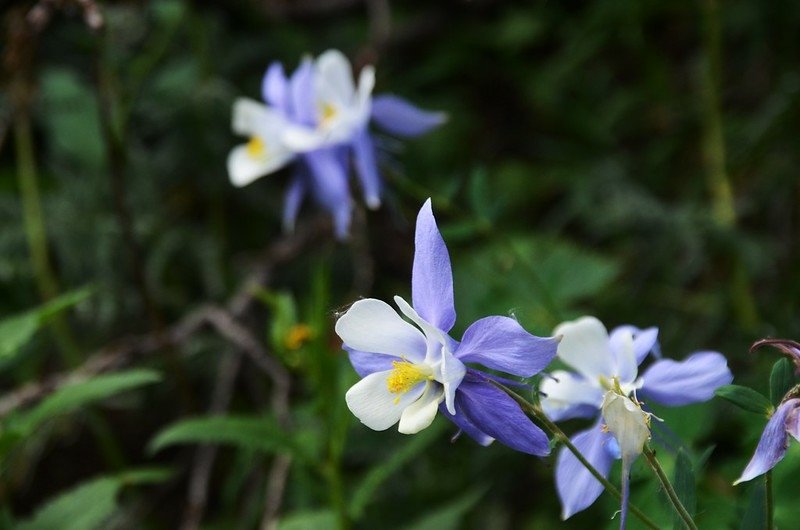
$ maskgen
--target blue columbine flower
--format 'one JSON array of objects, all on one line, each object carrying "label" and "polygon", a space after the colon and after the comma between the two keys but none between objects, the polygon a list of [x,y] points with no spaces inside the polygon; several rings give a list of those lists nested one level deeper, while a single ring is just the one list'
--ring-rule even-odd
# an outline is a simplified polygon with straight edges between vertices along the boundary
[{"label": "blue columbine flower", "polygon": [[[763,432],[753,456],[740,477],[735,481],[734,485],[753,479],[772,469],[779,461],[783,459],[790,443],[790,436],[796,440],[800,441],[800,400],[794,390],[785,396],[770,418]],[[751,351],[761,346],[767,345],[775,347],[788,356],[794,362],[796,370],[800,368],[800,344],[794,341],[782,339],[764,339],[757,342],[751,347]]]},{"label": "blue columbine flower", "polygon": [[[558,357],[577,372],[554,371],[551,378],[543,380],[539,390],[545,395],[540,402],[546,414],[555,421],[573,418],[597,418],[606,392],[617,388],[625,397],[635,394],[641,398],[665,405],[676,406],[705,401],[713,397],[715,389],[731,382],[732,376],[725,359],[720,353],[708,351],[694,353],[681,362],[665,359],[656,361],[639,377],[637,368],[657,346],[657,328],[640,329],[633,326],[620,326],[609,333],[600,321],[593,317],[584,317],[575,321],[567,322],[557,327],[553,335],[563,336],[558,348]],[[556,486],[562,506],[564,519],[590,506],[602,492],[603,487],[580,463],[570,451],[561,448],[556,462]],[[621,456],[619,447],[612,435],[603,428],[602,421],[598,421],[590,428],[571,437],[572,442],[599,472],[607,476],[613,461]]]},{"label": "blue columbine flower", "polygon": [[545,434],[530,421],[514,400],[490,382],[492,376],[465,363],[476,363],[488,368],[522,377],[530,377],[542,370],[556,355],[557,339],[537,337],[527,333],[514,318],[495,316],[479,319],[466,330],[460,343],[448,335],[455,322],[453,283],[449,254],[435,221],[429,199],[422,207],[417,218],[414,261],[412,272],[412,306],[397,295],[394,300],[405,319],[387,303],[372,298],[356,301],[337,322],[335,328],[349,354],[352,365],[363,378],[346,393],[348,408],[366,425],[375,430],[385,430],[399,422],[399,431],[408,434],[416,433],[430,425],[438,410],[479,443],[486,446],[496,439],[514,449],[541,457],[549,453],[548,440]]},{"label": "blue columbine flower", "polygon": [[337,237],[346,237],[349,227],[352,205],[348,179],[352,160],[367,204],[371,208],[380,207],[381,181],[377,167],[375,144],[368,127],[370,120],[390,133],[402,136],[420,135],[443,123],[446,118],[445,113],[424,111],[395,96],[389,95],[372,97],[375,75],[374,67],[368,65],[361,70],[357,86],[354,82],[351,64],[341,52],[330,49],[315,60],[305,59],[291,76],[287,77],[281,64],[275,62],[268,68],[262,83],[262,95],[267,105],[245,98],[235,101],[233,112],[233,129],[235,133],[250,137],[248,142],[233,149],[228,159],[228,170],[232,184],[244,186],[291,163],[296,169],[284,199],[283,223],[286,229],[292,229],[301,203],[307,194],[333,215]]}]

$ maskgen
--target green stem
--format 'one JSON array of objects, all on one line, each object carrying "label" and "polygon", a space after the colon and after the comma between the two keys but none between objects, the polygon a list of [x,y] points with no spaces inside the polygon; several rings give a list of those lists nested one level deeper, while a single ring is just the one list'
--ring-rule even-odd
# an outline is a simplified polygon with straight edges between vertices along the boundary
[{"label": "green stem", "polygon": [[692,530],[697,530],[697,527],[689,513],[683,505],[677,495],[669,480],[663,470],[654,453],[650,447],[646,445],[643,449],[643,453],[648,463],[652,468],[667,494],[670,501],[679,516],[683,521],[687,529]]},{"label": "green stem", "polygon": [[772,530],[773,528],[774,509],[773,492],[773,483],[772,470],[766,472],[765,477],[765,505],[766,527],[767,530]]},{"label": "green stem", "polygon": [[[574,455],[579,461],[604,487],[608,492],[621,501],[623,496],[620,491],[587,460],[576,446],[571,441],[567,435],[552,421],[547,416],[539,407],[529,402],[521,396],[509,388],[502,384],[495,381],[490,381],[496,386],[505,392],[516,401],[525,412],[542,423],[558,441],[564,444]],[[643,524],[653,530],[659,530],[659,526],[654,523],[649,517],[637,507],[629,502],[628,508],[630,512],[640,519]]]},{"label": "green stem", "polygon": [[[51,267],[44,216],[42,207],[32,140],[30,121],[28,114],[24,109],[18,109],[14,121],[14,128],[17,164],[17,178],[20,191],[26,236],[30,252],[33,271],[40,295],[45,301],[57,297],[59,290],[58,283]],[[52,320],[51,327],[53,334],[67,366],[77,366],[80,361],[77,346],[62,315],[55,315]]]},{"label": "green stem", "polygon": [[[712,199],[712,209],[715,223],[720,227],[726,229],[734,229],[736,224],[735,204],[731,185],[726,166],[726,152],[723,131],[719,86],[722,59],[721,33],[718,0],[702,0],[702,7],[704,24],[703,31],[704,46],[706,55],[701,74],[703,102],[703,152],[709,189]],[[746,268],[738,255],[733,263],[733,269],[731,279],[731,295],[734,301],[733,306],[741,325],[747,329],[752,329],[757,325],[758,316]]]}]

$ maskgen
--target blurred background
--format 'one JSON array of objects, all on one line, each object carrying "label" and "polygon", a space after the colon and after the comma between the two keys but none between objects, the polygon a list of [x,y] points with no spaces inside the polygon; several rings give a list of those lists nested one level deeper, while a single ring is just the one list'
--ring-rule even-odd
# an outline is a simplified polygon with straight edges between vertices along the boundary
[{"label": "blurred background", "polygon": [[[554,458],[534,459],[497,444],[483,449],[465,437],[451,441],[456,429],[443,418],[415,437],[366,429],[347,411],[342,394],[357,379],[332,332],[337,312],[361,296],[409,296],[415,212],[429,195],[453,259],[458,317],[454,337],[479,316],[513,313],[529,331],[545,336],[561,321],[592,313],[608,325],[659,326],[662,354],[678,360],[697,350],[719,350],[727,356],[737,382],[768,394],[774,352],[747,353],[752,341],[768,336],[799,339],[800,148],[800,4],[787,1],[541,1],[241,0],[226,2],[44,0],[2,3],[3,72],[0,116],[0,525],[9,528],[207,528],[571,529],[616,527],[617,500],[605,493],[593,507],[562,523],[553,483]],[[338,47],[359,67],[377,65],[376,93],[395,93],[425,108],[447,111],[449,122],[426,137],[405,141],[381,137],[387,195],[380,211],[366,211],[359,199],[351,240],[337,244],[325,215],[306,203],[294,234],[281,234],[280,220],[287,170],[238,189],[229,185],[226,155],[241,140],[230,132],[231,104],[238,97],[260,98],[261,76],[275,59],[291,71],[304,55]],[[766,419],[717,399],[706,404],[654,411],[660,418],[653,440],[667,472],[683,480],[701,529],[763,528],[761,482],[730,486],[752,454]],[[790,529],[799,516],[796,446],[775,473],[776,525]],[[642,462],[635,465],[631,500],[667,529],[673,526],[672,512]],[[585,426],[576,420],[563,426],[570,433]],[[690,458],[674,466],[680,447]]]}]

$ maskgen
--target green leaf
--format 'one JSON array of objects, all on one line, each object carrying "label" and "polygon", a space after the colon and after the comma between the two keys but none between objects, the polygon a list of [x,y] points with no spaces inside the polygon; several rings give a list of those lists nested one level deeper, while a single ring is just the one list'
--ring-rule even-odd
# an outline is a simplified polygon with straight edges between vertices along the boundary
[{"label": "green leaf", "polygon": [[772,406],[767,398],[760,393],[748,387],[733,384],[720,387],[715,391],[716,395],[747,411],[762,414],[768,414],[772,411]]},{"label": "green leaf", "polygon": [[766,518],[765,513],[766,503],[765,484],[763,479],[758,479],[752,486],[749,493],[747,508],[741,521],[741,530],[766,530]]},{"label": "green leaf", "polygon": [[785,395],[795,384],[795,377],[792,363],[787,358],[780,358],[773,366],[770,377],[770,394],[771,402],[776,406],[780,403]]},{"label": "green leaf", "polygon": [[49,147],[56,156],[94,172],[100,171],[104,162],[105,154],[101,131],[99,109],[92,89],[74,72],[64,67],[46,68],[41,77],[41,98],[43,105],[41,116],[50,140]]},{"label": "green leaf", "polygon": [[405,528],[408,530],[456,530],[462,528],[462,520],[468,511],[475,506],[480,499],[485,494],[486,488],[474,489],[457,499],[425,515]]},{"label": "green leaf", "polygon": [[157,371],[142,369],[137,369],[111,374],[98,376],[88,380],[63,387],[52,394],[31,410],[18,415],[10,421],[9,428],[25,436],[32,432],[45,421],[57,416],[69,413],[86,405],[143,385],[155,383],[161,381],[161,376]]},{"label": "green leaf", "polygon": [[[545,333],[573,311],[577,302],[599,294],[617,276],[619,269],[617,262],[606,257],[570,243],[550,238],[526,237],[517,236],[500,240],[495,239],[478,250],[457,255],[454,269],[456,294],[467,320],[489,314],[506,314],[513,309],[523,326]],[[529,293],[522,298],[518,293]]]},{"label": "green leaf", "polygon": [[222,444],[269,453],[290,453],[303,459],[308,459],[308,451],[298,443],[298,441],[278,425],[274,419],[266,416],[210,416],[186,419],[172,425],[158,433],[148,446],[148,452],[155,453],[166,447],[178,444]]},{"label": "green leaf", "polygon": [[[692,517],[696,512],[696,480],[694,467],[691,458],[683,448],[678,451],[676,459],[673,482],[673,486],[678,497],[683,505]],[[673,517],[674,522],[672,527],[676,530],[683,530],[685,526],[681,518],[675,513]]]},{"label": "green leaf", "polygon": [[126,485],[164,481],[171,474],[165,470],[145,469],[131,471],[114,476],[97,478],[83,483],[49,500],[28,520],[15,525],[15,530],[95,530],[114,513],[117,507],[117,496],[120,489]]},{"label": "green leaf", "polygon": [[86,299],[92,292],[90,288],[85,288],[67,293],[51,300],[37,308],[0,320],[0,359],[6,359],[17,353],[19,349],[29,342],[37,331],[52,317],[62,311]]},{"label": "green leaf", "polygon": [[436,422],[429,427],[416,435],[385,460],[370,470],[355,489],[350,505],[350,515],[356,520],[360,518],[372,498],[382,483],[412,460],[433,442],[440,437],[446,426],[445,422]]},{"label": "green leaf", "polygon": [[320,510],[322,511],[302,512],[290,514],[282,518],[278,523],[277,530],[334,530],[338,528],[338,522],[335,513],[329,510]]}]

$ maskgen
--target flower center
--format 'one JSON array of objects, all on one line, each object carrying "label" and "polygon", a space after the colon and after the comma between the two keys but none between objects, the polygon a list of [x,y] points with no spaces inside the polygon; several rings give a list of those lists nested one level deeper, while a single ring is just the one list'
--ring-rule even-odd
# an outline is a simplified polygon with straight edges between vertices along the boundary
[{"label": "flower center", "polygon": [[387,387],[390,392],[396,394],[402,394],[407,392],[416,385],[421,382],[433,379],[433,375],[427,366],[414,364],[407,361],[392,361],[393,368],[387,380]]},{"label": "flower center", "polygon": [[326,102],[322,104],[321,114],[322,114],[320,126],[325,126],[336,117],[337,111],[335,107],[330,103]]},{"label": "flower center", "polygon": [[265,143],[258,137],[253,136],[246,145],[246,151],[248,155],[252,158],[257,159],[265,157],[267,152]]}]

